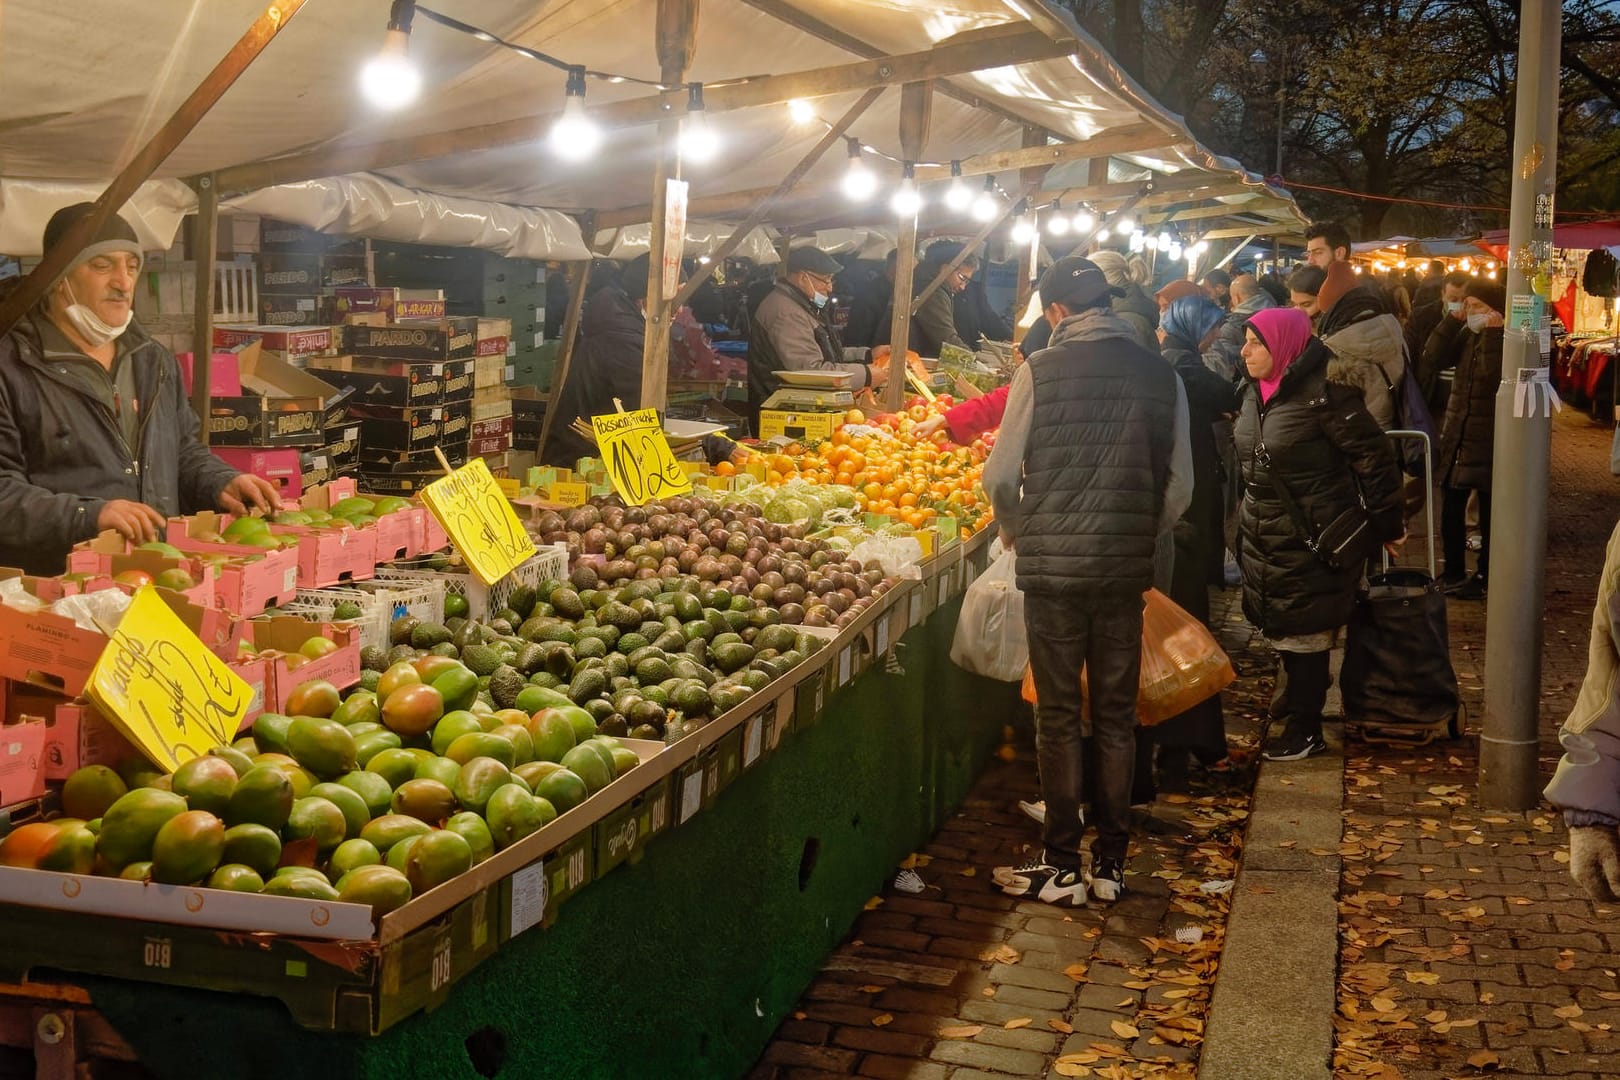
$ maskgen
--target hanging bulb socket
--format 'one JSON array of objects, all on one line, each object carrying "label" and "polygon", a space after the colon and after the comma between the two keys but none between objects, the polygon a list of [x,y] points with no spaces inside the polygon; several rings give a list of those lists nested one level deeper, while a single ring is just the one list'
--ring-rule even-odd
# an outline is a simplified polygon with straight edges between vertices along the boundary
[{"label": "hanging bulb socket", "polygon": [[565,92],[565,101],[562,115],[552,128],[550,139],[553,150],[559,157],[569,161],[582,161],[592,156],[600,146],[602,139],[601,128],[585,114],[586,69],[582,66],[569,67]]},{"label": "hanging bulb socket", "polygon": [[691,81],[688,85],[687,113],[683,121],[679,141],[681,156],[685,160],[700,164],[713,160],[719,151],[719,139],[708,120],[703,98],[703,83]]},{"label": "hanging bulb socket", "polygon": [[943,200],[949,209],[959,212],[967,209],[972,205],[974,197],[971,189],[963,179],[960,161],[951,161],[951,181]]},{"label": "hanging bulb socket", "polygon": [[1071,223],[1070,219],[1065,215],[1061,206],[1061,199],[1054,199],[1046,224],[1046,232],[1055,237],[1065,236],[1069,231]]},{"label": "hanging bulb socket", "polygon": [[419,70],[409,56],[410,31],[415,12],[414,0],[394,0],[382,49],[361,68],[360,79],[362,94],[370,104],[379,109],[394,110],[410,105],[420,94],[422,78]]},{"label": "hanging bulb socket", "polygon": [[975,220],[982,222],[989,222],[995,219],[999,207],[999,203],[995,189],[995,183],[993,175],[987,175],[982,190],[972,203],[972,215]]},{"label": "hanging bulb socket", "polygon": [[914,218],[921,210],[923,203],[915,178],[915,163],[905,162],[903,166],[903,175],[901,183],[892,200],[892,206],[896,214],[902,218]]},{"label": "hanging bulb socket", "polygon": [[855,138],[847,138],[849,164],[842,182],[842,188],[845,195],[853,201],[863,201],[872,197],[877,189],[877,178],[863,162],[861,142]]}]

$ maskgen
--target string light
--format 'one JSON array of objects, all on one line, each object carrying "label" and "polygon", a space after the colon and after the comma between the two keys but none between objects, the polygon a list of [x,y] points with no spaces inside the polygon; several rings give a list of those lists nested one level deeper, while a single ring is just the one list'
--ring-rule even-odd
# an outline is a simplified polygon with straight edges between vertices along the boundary
[{"label": "string light", "polygon": [[816,120],[816,113],[811,103],[803,99],[792,99],[787,104],[791,121],[795,124],[801,126],[808,125]]},{"label": "string light", "polygon": [[368,102],[379,109],[394,110],[408,106],[419,96],[422,83],[421,73],[409,57],[410,29],[415,10],[414,0],[394,0],[383,45],[378,54],[365,64],[361,71],[360,82],[362,93]]},{"label": "string light", "polygon": [[994,185],[994,177],[987,175],[983,189],[975,199],[972,206],[972,215],[975,220],[982,222],[989,222],[995,218],[999,208]]},{"label": "string light", "polygon": [[913,163],[906,162],[903,169],[903,177],[900,185],[892,199],[891,204],[895,213],[902,218],[914,218],[921,210],[923,201],[915,180],[915,168]]},{"label": "string light", "polygon": [[1129,248],[1132,253],[1139,252],[1145,249],[1146,245],[1146,235],[1140,228],[1132,231],[1129,241]]},{"label": "string light", "polygon": [[1210,246],[1206,240],[1200,240],[1194,245],[1192,250],[1197,254],[1201,255],[1207,252]]},{"label": "string light", "polygon": [[1181,260],[1184,254],[1184,250],[1182,246],[1179,242],[1172,242],[1168,249],[1168,256],[1171,261],[1176,261]]},{"label": "string light", "polygon": [[959,212],[968,209],[974,200],[973,192],[963,179],[960,161],[951,161],[951,182],[944,196],[945,205],[951,210]]},{"label": "string light", "polygon": [[584,113],[585,83],[585,68],[577,67],[570,70],[567,81],[563,112],[552,128],[550,139],[553,151],[566,161],[582,161],[594,155],[602,141],[601,128]]},{"label": "string light", "polygon": [[858,139],[850,138],[847,142],[849,154],[849,164],[842,182],[842,190],[847,197],[855,201],[863,201],[870,198],[876,192],[878,183],[876,176],[866,167],[862,160],[862,148]]},{"label": "string light", "polygon": [[1123,236],[1127,235],[1134,231],[1135,227],[1134,223],[1128,215],[1123,215],[1115,219],[1112,228],[1113,231]]},{"label": "string light", "polygon": [[1167,250],[1171,247],[1173,240],[1171,234],[1167,231],[1161,231],[1158,235],[1157,240],[1159,249]]},{"label": "string light", "polygon": [[1154,251],[1159,250],[1160,246],[1158,237],[1154,236],[1146,236],[1144,240],[1144,246],[1147,250]]},{"label": "string light", "polygon": [[683,121],[680,136],[680,150],[683,159],[700,164],[713,160],[720,150],[720,139],[708,122],[703,97],[703,83],[693,82],[688,85],[688,97],[687,114]]},{"label": "string light", "polygon": [[1110,235],[1110,228],[1106,225],[1102,225],[1095,230],[1094,239],[1098,242],[1106,241]]},{"label": "string light", "polygon": [[1060,237],[1067,234],[1071,224],[1069,219],[1063,212],[1060,199],[1055,199],[1050,209],[1046,224],[1046,232],[1055,237]]},{"label": "string light", "polygon": [[1025,245],[1031,243],[1036,235],[1036,229],[1025,214],[1020,214],[1015,221],[1011,230],[1011,241],[1017,245]]},{"label": "string light", "polygon": [[1094,216],[1088,209],[1082,208],[1075,215],[1072,222],[1074,230],[1079,233],[1086,233],[1093,229],[1097,223]]}]

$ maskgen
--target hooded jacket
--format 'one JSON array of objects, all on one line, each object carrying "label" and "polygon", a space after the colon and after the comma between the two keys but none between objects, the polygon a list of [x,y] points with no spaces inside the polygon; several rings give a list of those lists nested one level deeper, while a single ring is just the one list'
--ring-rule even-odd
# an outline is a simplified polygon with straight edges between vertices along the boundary
[{"label": "hooded jacket", "polygon": [[[1322,331],[1322,341],[1334,355],[1328,366],[1329,381],[1355,388],[1361,395],[1368,412],[1383,430],[1394,428],[1396,421],[1396,403],[1391,391],[1407,371],[1407,354],[1403,331],[1395,316],[1388,314],[1368,315],[1336,329]],[[1336,325],[1324,316],[1323,326]]]},{"label": "hooded jacket", "polygon": [[1567,826],[1620,825],[1620,525],[1610,536],[1593,614],[1586,672],[1574,705],[1560,730],[1559,738],[1565,752],[1543,794],[1549,802],[1565,812]]},{"label": "hooded jacket", "polygon": [[1257,288],[1255,294],[1234,305],[1221,327],[1220,340],[1240,350],[1244,342],[1244,324],[1257,312],[1278,306],[1275,300],[1262,288]]},{"label": "hooded jacket", "polygon": [[614,411],[614,398],[620,399],[627,411],[640,408],[640,384],[646,324],[643,313],[622,287],[613,283],[592,294],[581,317],[578,343],[558,403],[558,413],[551,427],[540,459],[547,465],[572,467],[578,458],[596,454],[595,444],[572,431],[571,422],[578,417],[588,418]]},{"label": "hooded jacket", "polygon": [[1502,375],[1504,330],[1500,326],[1473,333],[1458,319],[1445,317],[1430,337],[1430,349],[1440,355],[1455,349],[1458,360],[1440,436],[1439,475],[1445,485],[1489,491],[1491,485],[1494,448],[1495,402]]},{"label": "hooded jacket", "polygon": [[1334,570],[1311,551],[1272,480],[1280,479],[1306,519],[1318,531],[1359,501],[1366,509],[1375,537],[1386,542],[1400,537],[1403,527],[1402,479],[1393,446],[1367,412],[1356,391],[1327,380],[1330,352],[1314,337],[1283,374],[1270,399],[1263,404],[1257,383],[1245,383],[1236,428],[1237,455],[1245,486],[1239,529],[1244,614],[1269,637],[1277,638],[1331,631],[1345,624],[1351,615],[1362,567],[1353,565]]},{"label": "hooded jacket", "polygon": [[1127,295],[1112,298],[1111,305],[1113,312],[1129,323],[1135,332],[1139,344],[1149,351],[1157,351],[1156,329],[1159,317],[1158,305],[1136,282],[1130,282],[1122,287]]},{"label": "hooded jacket", "polygon": [[198,439],[199,422],[191,406],[174,356],[133,321],[119,340],[121,363],[134,365],[135,399],[126,405],[138,411],[136,446],[131,446],[112,408],[68,362],[48,360],[36,313],[22,319],[0,343],[0,517],[7,525],[0,537],[0,564],[35,574],[60,574],[70,547],[97,534],[97,520],[106,501],[121,499],[146,503],[167,517],[217,507],[219,493],[239,472],[212,455]]}]

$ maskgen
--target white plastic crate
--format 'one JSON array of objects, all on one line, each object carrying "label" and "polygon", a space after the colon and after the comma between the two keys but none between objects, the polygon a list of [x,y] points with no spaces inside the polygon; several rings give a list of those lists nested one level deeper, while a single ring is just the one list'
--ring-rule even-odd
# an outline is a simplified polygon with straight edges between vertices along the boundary
[{"label": "white plastic crate", "polygon": [[564,579],[567,572],[567,545],[559,544],[540,547],[536,556],[521,564],[503,579],[486,588],[473,574],[430,569],[426,563],[430,556],[378,565],[377,572],[378,581],[436,581],[442,583],[445,595],[463,595],[468,603],[468,618],[485,619],[504,608],[512,592],[520,586],[534,587],[546,579]]},{"label": "white plastic crate", "polygon": [[362,614],[355,622],[360,628],[362,646],[377,646],[386,650],[390,644],[390,625],[395,618],[408,613],[425,622],[443,622],[444,582],[434,576],[420,579],[361,582],[353,586],[316,589],[298,589],[294,601],[284,608],[288,612],[327,622],[335,621],[332,614],[340,601],[352,601],[360,606]]}]

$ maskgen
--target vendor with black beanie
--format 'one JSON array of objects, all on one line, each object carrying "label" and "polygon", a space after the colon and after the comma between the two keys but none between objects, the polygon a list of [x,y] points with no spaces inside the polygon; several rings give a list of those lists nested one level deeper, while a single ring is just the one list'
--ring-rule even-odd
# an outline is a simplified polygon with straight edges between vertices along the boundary
[{"label": "vendor with black beanie", "polygon": [[[109,528],[138,543],[162,539],[167,517],[211,508],[241,514],[250,506],[269,511],[281,506],[275,485],[259,477],[241,473],[213,456],[198,438],[199,426],[173,353],[148,335],[133,318],[133,294],[143,255],[133,228],[114,214],[75,256],[39,302],[0,342],[0,564],[43,575],[61,573],[70,547]],[[93,203],[81,203],[55,212],[44,230],[43,250],[50,251],[71,227],[94,212]]]}]

